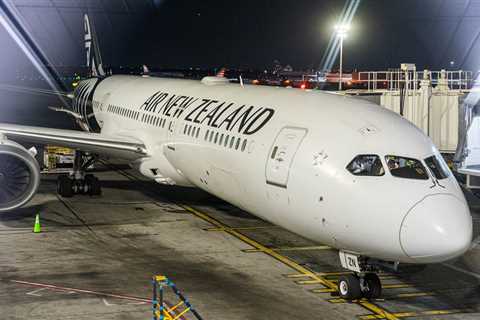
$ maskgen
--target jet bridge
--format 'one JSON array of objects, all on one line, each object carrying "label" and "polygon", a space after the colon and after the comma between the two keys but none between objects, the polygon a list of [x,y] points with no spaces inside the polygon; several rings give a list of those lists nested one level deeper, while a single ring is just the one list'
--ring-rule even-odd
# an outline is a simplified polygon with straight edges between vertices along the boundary
[{"label": "jet bridge", "polygon": [[466,175],[466,183],[468,188],[476,189],[480,189],[480,88],[477,84],[476,86],[465,99],[459,110],[459,134],[458,144],[454,159],[458,172]]},{"label": "jet bridge", "polygon": [[472,72],[460,70],[452,71],[447,70],[433,71],[429,70],[417,71],[414,64],[402,64],[401,68],[387,71],[359,72],[358,81],[365,89],[349,90],[344,94],[363,98],[379,104],[384,107],[401,115],[422,130],[429,136],[440,151],[444,154],[454,154],[457,149],[464,115],[463,106],[463,101],[471,90],[472,80]]}]

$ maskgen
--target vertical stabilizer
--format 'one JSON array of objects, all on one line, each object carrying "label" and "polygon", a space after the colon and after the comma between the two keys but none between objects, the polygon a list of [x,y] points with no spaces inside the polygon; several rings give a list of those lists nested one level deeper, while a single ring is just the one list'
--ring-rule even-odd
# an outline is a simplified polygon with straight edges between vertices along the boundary
[{"label": "vertical stabilizer", "polygon": [[106,75],[103,69],[103,65],[99,47],[98,40],[96,35],[94,26],[91,22],[87,13],[84,17],[85,39],[85,45],[87,61],[87,67],[89,67],[91,71],[91,75],[95,77],[101,77]]}]

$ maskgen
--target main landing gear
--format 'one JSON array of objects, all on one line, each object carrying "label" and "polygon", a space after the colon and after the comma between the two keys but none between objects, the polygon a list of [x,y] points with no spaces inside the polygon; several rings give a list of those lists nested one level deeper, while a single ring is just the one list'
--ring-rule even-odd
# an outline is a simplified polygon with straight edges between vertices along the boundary
[{"label": "main landing gear", "polygon": [[347,300],[357,300],[362,298],[371,299],[375,299],[380,297],[382,292],[382,286],[377,273],[382,268],[391,268],[395,270],[397,269],[398,263],[393,263],[376,260],[340,251],[339,253],[342,267],[354,272],[354,274],[345,275],[340,277],[338,283],[338,292],[340,297]]},{"label": "main landing gear", "polygon": [[77,151],[76,150],[73,172],[68,175],[62,175],[58,177],[57,184],[57,191],[59,195],[66,198],[71,197],[77,194],[84,194],[93,196],[97,195],[101,195],[101,187],[99,179],[91,174],[85,174],[85,171],[97,160],[96,156]]}]

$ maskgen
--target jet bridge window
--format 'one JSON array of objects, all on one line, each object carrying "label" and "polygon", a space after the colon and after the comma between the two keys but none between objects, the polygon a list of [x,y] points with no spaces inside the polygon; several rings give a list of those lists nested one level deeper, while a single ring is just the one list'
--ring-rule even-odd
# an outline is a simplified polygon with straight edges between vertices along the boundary
[{"label": "jet bridge window", "polygon": [[383,176],[385,173],[385,171],[379,156],[375,155],[358,155],[348,164],[347,169],[351,174],[358,176]]},{"label": "jet bridge window", "polygon": [[443,159],[442,159],[438,156],[432,156],[430,157],[425,159],[425,162],[427,166],[436,178],[439,180],[447,178],[449,175],[449,170],[447,165]]},{"label": "jet bridge window", "polygon": [[397,177],[411,179],[424,180],[428,180],[429,177],[425,168],[420,161],[415,159],[409,158],[390,155],[386,155],[385,159],[388,167],[392,176]]}]

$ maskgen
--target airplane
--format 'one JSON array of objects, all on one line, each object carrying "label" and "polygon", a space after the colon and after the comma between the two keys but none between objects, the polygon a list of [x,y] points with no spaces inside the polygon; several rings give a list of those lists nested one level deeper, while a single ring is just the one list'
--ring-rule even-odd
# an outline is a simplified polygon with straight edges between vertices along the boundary
[{"label": "airplane", "polygon": [[340,265],[353,273],[340,277],[338,285],[340,297],[351,300],[362,298],[374,299],[381,296],[382,287],[378,275],[384,268],[396,269],[399,263],[418,264],[438,263],[460,256],[470,248],[472,237],[472,218],[462,190],[438,150],[424,133],[399,115],[366,101],[315,91],[233,84],[221,77],[206,77],[200,81],[124,75],[105,76],[96,34],[89,17],[85,14],[85,47],[87,51],[87,64],[93,73],[91,78],[81,81],[74,91],[70,113],[85,131],[64,130],[0,123],[0,211],[4,212],[24,206],[36,194],[40,179],[39,169],[32,150],[27,150],[15,141],[57,145],[77,149],[80,156],[71,175],[58,177],[58,193],[65,198],[80,193],[95,195],[101,194],[100,180],[85,171],[99,155],[125,159],[144,176],[160,184],[194,187],[199,188],[252,214],[304,237],[339,250]]}]

